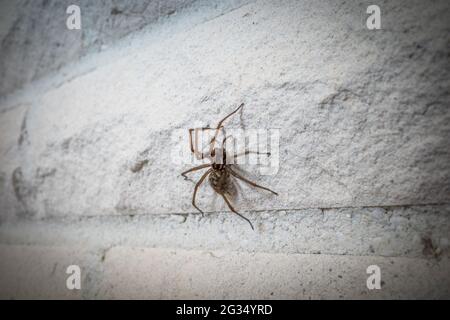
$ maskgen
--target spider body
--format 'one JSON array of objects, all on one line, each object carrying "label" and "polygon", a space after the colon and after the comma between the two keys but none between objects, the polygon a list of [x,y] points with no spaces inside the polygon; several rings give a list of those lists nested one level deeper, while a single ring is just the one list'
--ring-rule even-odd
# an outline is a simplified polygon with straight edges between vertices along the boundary
[{"label": "spider body", "polygon": [[226,164],[213,164],[212,166],[212,170],[208,177],[210,184],[214,190],[216,192],[220,194],[224,193],[225,194],[230,192],[232,187],[232,182],[230,178],[230,174],[226,169]]},{"label": "spider body", "polygon": [[[203,169],[209,168],[201,177],[195,185],[192,200],[192,204],[199,212],[203,214],[203,212],[196,204],[196,197],[198,189],[205,179],[208,177],[209,182],[214,191],[222,197],[232,212],[234,212],[249,223],[252,229],[254,229],[251,221],[236,211],[227,197],[231,195],[234,187],[232,177],[242,180],[250,185],[270,192],[276,195],[279,195],[277,193],[265,187],[259,185],[247,179],[232,169],[233,163],[227,163],[227,155],[225,145],[227,137],[223,139],[222,144],[218,149],[215,146],[219,130],[224,129],[223,122],[242,108],[245,105],[242,103],[237,109],[228,115],[219,122],[216,129],[214,127],[215,134],[210,143],[209,153],[205,154],[198,150],[198,145],[197,134],[195,134],[195,148],[192,139],[192,133],[198,129],[189,129],[190,146],[191,152],[195,155],[197,159],[202,159],[206,158],[210,160],[211,164],[204,164],[185,171],[180,174],[187,180],[187,173]],[[233,155],[234,161],[237,157],[246,155],[250,153],[263,154],[270,156],[270,153],[260,153],[256,151],[247,151]],[[209,128],[201,128],[201,130],[211,129]],[[221,155],[221,157],[217,157],[217,155]]]}]

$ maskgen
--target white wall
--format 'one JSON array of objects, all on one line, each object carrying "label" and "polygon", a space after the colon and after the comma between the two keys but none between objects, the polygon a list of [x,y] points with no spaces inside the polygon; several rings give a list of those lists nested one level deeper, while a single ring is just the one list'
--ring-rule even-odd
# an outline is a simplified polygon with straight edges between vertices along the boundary
[{"label": "white wall", "polygon": [[[72,297],[124,297],[142,283],[121,270],[137,268],[141,263],[157,275],[147,279],[137,292],[139,297],[209,297],[237,297],[314,298],[449,297],[450,177],[450,147],[448,12],[448,2],[397,1],[381,2],[382,30],[368,30],[365,25],[367,2],[319,1],[230,1],[219,4],[198,2],[169,15],[148,21],[148,26],[120,40],[108,40],[109,46],[63,62],[57,71],[50,64],[41,77],[2,98],[0,109],[0,197],[1,211],[0,240],[4,245],[2,254],[15,256],[0,266],[7,284],[3,297],[72,296],[57,286],[72,251],[87,272],[82,292]],[[260,176],[254,167],[245,167],[250,177],[280,193],[278,197],[241,185],[236,208],[253,221],[256,231],[252,231],[247,223],[231,213],[206,183],[200,191],[197,202],[207,213],[203,219],[190,204],[194,185],[178,175],[190,166],[173,163],[172,151],[180,145],[171,140],[175,130],[214,124],[243,101],[244,111],[229,122],[231,128],[280,128],[280,168],[275,176]],[[178,273],[184,280],[199,264],[189,256],[198,254],[214,280],[219,276],[222,284],[243,278],[244,294],[238,295],[231,285],[215,292],[181,279],[168,288],[159,284],[169,273],[166,265],[187,266]],[[49,276],[55,285],[31,290],[14,270],[31,258],[42,272],[53,266]],[[373,261],[387,267],[384,292],[376,294],[365,287],[365,268]],[[223,276],[223,271],[210,255],[223,257],[236,268],[232,276]],[[270,262],[274,279],[269,286],[257,271]],[[302,281],[291,282],[301,270]],[[87,22],[85,28],[97,29],[95,24]],[[129,282],[132,288],[116,289]],[[31,252],[20,254],[26,244]]]}]

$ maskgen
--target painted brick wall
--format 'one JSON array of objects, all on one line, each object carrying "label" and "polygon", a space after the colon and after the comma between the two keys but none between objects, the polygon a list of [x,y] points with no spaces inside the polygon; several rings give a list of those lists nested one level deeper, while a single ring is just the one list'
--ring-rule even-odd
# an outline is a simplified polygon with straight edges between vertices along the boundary
[{"label": "painted brick wall", "polygon": [[[7,3],[10,18],[2,21],[1,69],[3,74],[0,108],[0,269],[1,297],[129,298],[450,298],[449,246],[450,230],[450,87],[448,33],[450,7],[446,1],[383,1],[379,3],[382,14],[382,30],[368,30],[365,24],[368,2],[320,1],[173,1],[162,7],[159,2],[123,2],[120,8],[108,2],[88,5],[81,0],[82,31],[65,29],[65,2],[27,2],[19,8]],[[206,213],[203,218],[191,205],[194,183],[201,175],[192,173],[192,181],[179,177],[190,165],[174,161],[174,150],[190,148],[174,138],[176,131],[213,124],[243,102],[246,106],[226,125],[242,129],[278,129],[280,134],[278,150],[279,167],[275,175],[260,175],[256,166],[241,166],[247,176],[279,192],[279,197],[236,183],[235,207],[253,222],[255,230],[228,209],[206,182],[199,191],[198,204]],[[65,268],[71,264],[81,265],[82,289],[75,292],[65,289]],[[366,267],[379,264],[383,275],[382,290],[366,289]]]}]

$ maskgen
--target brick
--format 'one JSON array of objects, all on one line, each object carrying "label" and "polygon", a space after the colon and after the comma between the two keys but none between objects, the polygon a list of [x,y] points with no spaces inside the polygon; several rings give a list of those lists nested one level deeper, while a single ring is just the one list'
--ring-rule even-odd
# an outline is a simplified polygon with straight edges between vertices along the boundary
[{"label": "brick", "polygon": [[[248,253],[241,252],[183,250],[116,247],[108,251],[104,263],[104,280],[105,296],[109,298],[158,299],[337,299],[371,299],[392,298],[396,299],[439,298],[450,298],[450,287],[449,260],[433,261],[421,259],[351,256]],[[366,284],[367,277],[366,270],[369,265],[378,265],[381,270],[381,290],[368,290]]]}]

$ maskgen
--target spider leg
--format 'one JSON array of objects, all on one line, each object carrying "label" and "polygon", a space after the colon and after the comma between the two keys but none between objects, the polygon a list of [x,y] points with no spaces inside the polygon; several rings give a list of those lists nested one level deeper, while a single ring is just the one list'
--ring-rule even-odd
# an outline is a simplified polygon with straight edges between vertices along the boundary
[{"label": "spider leg", "polygon": [[240,156],[243,156],[249,154],[257,154],[270,156],[272,154],[269,152],[265,153],[257,151],[253,151],[247,150],[244,152],[235,154],[234,156],[234,160],[235,159]]},{"label": "spider leg", "polygon": [[215,133],[213,137],[210,141],[209,143],[210,145],[210,152],[211,154],[214,148],[217,137],[220,130],[222,129],[224,133],[224,135],[226,134],[224,126],[220,126],[219,128],[219,126],[215,129]]},{"label": "spider leg", "polygon": [[222,123],[231,116],[240,110],[244,105],[244,103],[241,103],[238,108],[229,114],[225,117],[218,123],[216,132],[213,138],[211,139],[210,144],[210,150],[211,152],[214,148],[214,144],[216,139],[217,139],[217,135],[219,131],[219,130],[222,126]]},{"label": "spider leg", "polygon": [[272,193],[278,196],[278,193],[275,192],[270,189],[259,185],[247,179],[234,171],[229,167],[227,169],[232,175],[241,180],[255,187],[263,189]]},{"label": "spider leg", "polygon": [[209,169],[209,170],[205,172],[196,184],[194,188],[194,191],[192,200],[192,204],[204,217],[204,214],[202,210],[197,207],[195,202],[196,196],[198,189],[205,179],[210,173],[212,170],[213,169]]},{"label": "spider leg", "polygon": [[212,165],[209,164],[205,164],[195,167],[192,168],[181,173],[181,174],[185,179],[186,181],[187,179],[187,178],[186,174],[191,172],[206,168]]},{"label": "spider leg", "polygon": [[220,194],[223,198],[230,209],[233,212],[248,222],[253,230],[254,230],[254,228],[250,220],[239,213],[235,210],[227,198],[224,194]]},{"label": "spider leg", "polygon": [[221,127],[223,122],[238,111],[244,106],[244,103],[241,103],[238,108],[229,114],[220,121],[217,126],[218,128]]},{"label": "spider leg", "polygon": [[[214,159],[212,159],[214,163],[226,163],[226,143],[227,139],[232,138],[232,139],[235,138],[231,135],[227,135],[229,136],[225,136],[222,141],[221,148],[217,149],[213,152],[214,154]],[[225,135],[225,129],[223,129],[224,133]]]},{"label": "spider leg", "polygon": [[[213,148],[210,148],[209,152],[210,153],[205,155],[205,153],[200,151],[199,152],[198,141],[198,131],[212,130],[216,131],[214,136],[209,143],[210,144],[217,138],[217,134],[221,128],[223,130],[225,135],[225,130],[223,126],[222,126],[218,128],[208,128],[210,127],[197,128],[193,129],[193,128],[189,129],[189,140],[190,148],[191,152],[195,155],[197,160],[200,160],[206,158],[211,159],[211,155]],[[193,142],[192,133],[193,132],[194,132],[195,140],[195,142]],[[225,137],[224,142],[226,139]]]}]

